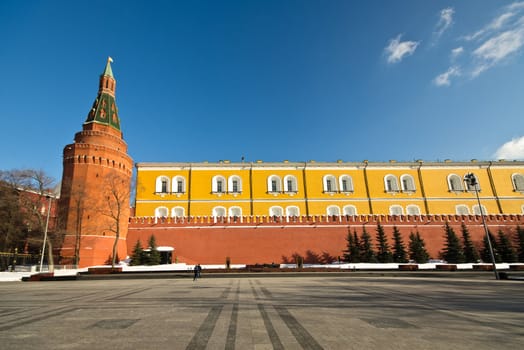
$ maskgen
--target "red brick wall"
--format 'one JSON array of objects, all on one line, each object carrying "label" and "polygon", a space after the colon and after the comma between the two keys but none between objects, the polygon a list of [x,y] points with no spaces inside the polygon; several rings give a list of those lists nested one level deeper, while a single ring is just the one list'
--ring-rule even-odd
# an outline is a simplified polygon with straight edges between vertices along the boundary
[{"label": "red brick wall", "polygon": [[[410,232],[418,231],[426,243],[426,247],[432,258],[437,258],[444,245],[444,223],[448,222],[460,239],[461,235],[461,222],[465,222],[476,245],[481,248],[484,234],[481,218],[477,216],[425,216],[415,217],[359,216],[355,218],[333,220],[327,217],[301,218],[297,223],[273,223],[271,218],[244,218],[242,223],[212,223],[210,218],[196,218],[189,222],[174,222],[169,219],[155,223],[154,218],[131,218],[127,239],[128,255],[131,255],[134,246],[139,239],[145,249],[150,236],[154,234],[158,246],[171,246],[175,248],[173,259],[177,257],[179,262],[209,264],[224,264],[227,257],[231,257],[231,264],[280,263],[288,261],[292,262],[295,254],[301,255],[308,262],[329,262],[344,254],[348,229],[352,232],[355,228],[360,236],[364,225],[375,243],[377,222],[381,222],[389,239],[388,244],[393,247],[392,230],[395,225],[400,231],[407,249]],[[524,225],[524,217],[520,215],[507,216],[493,215],[486,219],[491,233],[496,234],[500,228],[505,232],[514,232],[517,225]]]}]

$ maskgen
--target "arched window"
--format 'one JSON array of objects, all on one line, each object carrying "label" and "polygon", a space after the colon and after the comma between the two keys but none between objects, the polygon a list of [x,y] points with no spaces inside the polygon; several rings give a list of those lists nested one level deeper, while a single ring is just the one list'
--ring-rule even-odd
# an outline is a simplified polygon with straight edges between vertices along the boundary
[{"label": "arched window", "polygon": [[173,185],[172,192],[180,194],[185,193],[185,178],[181,176],[175,176],[172,183]]},{"label": "arched window", "polygon": [[386,175],[384,179],[385,185],[385,191],[388,192],[398,192],[399,190],[399,188],[397,178],[393,175]]},{"label": "arched window", "polygon": [[217,217],[225,217],[226,215],[226,209],[224,207],[218,206],[216,207],[214,207],[212,211],[212,216]]},{"label": "arched window", "polygon": [[269,176],[267,182],[267,189],[269,193],[277,193],[281,192],[281,181],[280,177],[276,175],[271,175],[273,176]]},{"label": "arched window", "polygon": [[515,191],[519,191],[520,192],[524,191],[524,176],[521,174],[513,174],[512,176],[512,180],[514,188]]},{"label": "arched window", "polygon": [[478,177],[474,174],[472,174],[475,180],[476,184],[477,185],[473,185],[469,182],[464,180],[466,185],[467,190],[470,191],[475,191],[476,188],[480,193],[480,189],[481,190],[479,181]]},{"label": "arched window", "polygon": [[335,176],[331,175],[325,175],[323,179],[323,189],[325,193],[330,193],[337,192],[337,181]]},{"label": "arched window", "polygon": [[231,176],[230,176],[228,180],[228,192],[231,193],[241,193],[242,191],[242,182],[240,177],[235,175]]},{"label": "arched window", "polygon": [[182,207],[179,206],[172,208],[171,215],[173,217],[184,217],[185,215],[185,209]]},{"label": "arched window", "polygon": [[393,205],[389,207],[390,215],[395,215],[399,216],[400,215],[404,215],[404,212],[402,206],[398,205]]},{"label": "arched window", "polygon": [[212,180],[212,192],[215,193],[225,193],[226,187],[225,189],[225,184],[226,182],[224,177],[219,175],[215,176],[214,176]]},{"label": "arched window", "polygon": [[354,191],[353,189],[353,185],[352,178],[348,175],[343,175],[339,177],[339,186],[340,192],[346,193],[350,193]]},{"label": "arched window", "polygon": [[286,175],[284,178],[284,192],[289,193],[296,193],[298,189],[296,177],[291,175]]},{"label": "arched window", "polygon": [[286,207],[286,216],[291,217],[297,217],[301,214],[298,213],[300,212],[298,207],[296,206],[290,206]]},{"label": "arched window", "polygon": [[400,178],[402,189],[402,191],[407,192],[415,192],[416,188],[415,187],[415,183],[414,179],[411,175],[407,174],[403,174]]},{"label": "arched window", "polygon": [[464,190],[463,184],[463,180],[458,175],[454,174],[450,174],[449,176],[448,174],[448,185],[449,191],[458,192],[460,192]]},{"label": "arched window", "polygon": [[357,215],[357,211],[355,206],[351,205],[347,205],[343,207],[343,214],[347,216],[352,216]]},{"label": "arched window", "polygon": [[327,215],[330,216],[339,216],[340,214],[340,209],[339,207],[335,205],[332,205],[327,207]]},{"label": "arched window", "polygon": [[[478,205],[474,205],[473,208],[473,214],[476,215],[487,215],[487,210],[485,206],[483,204],[480,208]],[[482,209],[482,213],[481,211]]]},{"label": "arched window", "polygon": [[457,216],[458,215],[469,215],[469,210],[468,206],[464,205],[456,205],[455,207]]},{"label": "arched window", "polygon": [[169,212],[167,207],[157,207],[155,210],[155,217],[167,217]]},{"label": "arched window", "polygon": [[276,206],[274,206],[269,209],[269,215],[273,217],[279,217],[283,216],[283,211],[282,207]]},{"label": "arched window", "polygon": [[229,208],[229,216],[234,222],[241,221],[242,214],[242,210],[240,207],[236,206]]},{"label": "arched window", "polygon": [[226,218],[226,210],[224,207],[218,206],[216,208],[215,206],[212,210],[213,221],[216,223],[217,222],[225,222]]},{"label": "arched window", "polygon": [[155,192],[158,193],[168,193],[169,189],[169,178],[166,176],[159,176],[158,178],[157,176],[156,183]]},{"label": "arched window", "polygon": [[406,210],[407,214],[410,215],[420,215],[420,208],[416,205],[407,205]]}]

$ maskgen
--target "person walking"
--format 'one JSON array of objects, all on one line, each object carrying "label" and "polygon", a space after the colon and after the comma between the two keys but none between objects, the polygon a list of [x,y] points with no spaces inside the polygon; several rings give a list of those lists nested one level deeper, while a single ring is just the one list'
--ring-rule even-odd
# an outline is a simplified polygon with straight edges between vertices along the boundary
[{"label": "person walking", "polygon": [[197,280],[201,276],[201,272],[202,268],[201,268],[200,264],[196,264],[194,268],[194,277],[193,281]]}]

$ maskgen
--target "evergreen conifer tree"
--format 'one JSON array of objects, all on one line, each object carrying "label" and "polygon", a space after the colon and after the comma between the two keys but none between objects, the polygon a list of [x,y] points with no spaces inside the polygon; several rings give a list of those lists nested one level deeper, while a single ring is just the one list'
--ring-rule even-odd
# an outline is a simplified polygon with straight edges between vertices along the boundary
[{"label": "evergreen conifer tree", "polygon": [[502,262],[512,263],[517,261],[517,254],[510,240],[506,234],[502,230],[498,230],[498,249]]},{"label": "evergreen conifer tree", "polygon": [[[484,235],[483,240],[483,249],[481,253],[481,257],[482,261],[488,263],[492,263],[492,260],[489,248],[489,244],[486,235]],[[498,248],[497,243],[494,237],[490,231],[488,231],[488,233],[496,263],[500,263],[501,262],[500,255],[498,251]]]},{"label": "evergreen conifer tree", "polygon": [[149,239],[149,248],[150,250],[148,256],[146,260],[146,265],[156,265],[160,264],[161,259],[160,254],[157,249],[156,240],[155,236],[151,235]]},{"label": "evergreen conifer tree", "polygon": [[131,257],[130,265],[135,266],[144,264],[143,263],[143,258],[144,254],[142,246],[140,240],[138,239],[133,249],[133,251]]},{"label": "evergreen conifer tree", "polygon": [[406,263],[407,261],[407,254],[405,248],[400,231],[398,229],[395,225],[393,229],[394,249],[393,247],[393,261],[397,263]]},{"label": "evergreen conifer tree", "polygon": [[425,243],[421,237],[418,230],[415,235],[412,231],[410,234],[409,240],[409,249],[410,259],[418,263],[426,263],[429,259],[429,255],[425,247]]},{"label": "evergreen conifer tree", "polygon": [[467,227],[463,221],[461,228],[463,243],[464,258],[465,262],[470,263],[475,263],[479,261],[480,257],[478,251],[474,245],[471,239],[468,228]]},{"label": "evergreen conifer tree", "polygon": [[353,249],[355,249],[351,252],[353,259],[353,263],[360,263],[361,261],[361,243],[357,233],[356,229],[354,229],[353,234],[353,240],[354,244]]},{"label": "evergreen conifer tree", "polygon": [[458,238],[453,229],[450,227],[448,222],[446,222],[445,227],[445,246],[444,250],[441,254],[444,260],[449,263],[464,263],[464,256],[463,251]]},{"label": "evergreen conifer tree", "polygon": [[353,257],[352,253],[354,250],[355,245],[354,243],[353,236],[349,228],[348,227],[348,231],[346,239],[347,243],[346,250],[343,251],[344,255],[344,260],[347,262],[353,262]]},{"label": "evergreen conifer tree", "polygon": [[518,261],[520,262],[524,262],[524,229],[517,225],[516,230],[516,236],[518,257]]},{"label": "evergreen conifer tree", "polygon": [[377,233],[376,235],[377,247],[377,252],[376,256],[379,263],[389,263],[393,261],[392,254],[389,248],[386,235],[383,227],[379,222],[376,229]]},{"label": "evergreen conifer tree", "polygon": [[361,252],[360,250],[361,255],[360,258],[361,262],[373,263],[377,262],[374,251],[373,250],[371,240],[371,238],[364,225],[361,237]]}]

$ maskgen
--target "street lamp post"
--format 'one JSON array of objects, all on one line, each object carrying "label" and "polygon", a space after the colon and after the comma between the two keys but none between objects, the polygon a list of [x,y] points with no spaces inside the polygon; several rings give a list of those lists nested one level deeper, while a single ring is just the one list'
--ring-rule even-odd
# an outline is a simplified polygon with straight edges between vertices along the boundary
[{"label": "street lamp post", "polygon": [[496,268],[496,264],[495,257],[488,229],[485,220],[484,214],[480,200],[478,192],[479,192],[477,179],[473,173],[467,173],[464,178],[469,187],[473,187],[474,188],[478,204],[485,233],[492,262],[493,269],[496,279],[499,280],[499,276]]},{"label": "street lamp post", "polygon": [[41,254],[40,267],[39,271],[42,272],[43,267],[43,263],[45,251],[46,244],[48,231],[49,220],[50,216],[51,206],[52,197],[48,195],[46,196],[48,199],[48,207],[46,223],[44,234],[44,238],[43,243],[42,250]]}]

